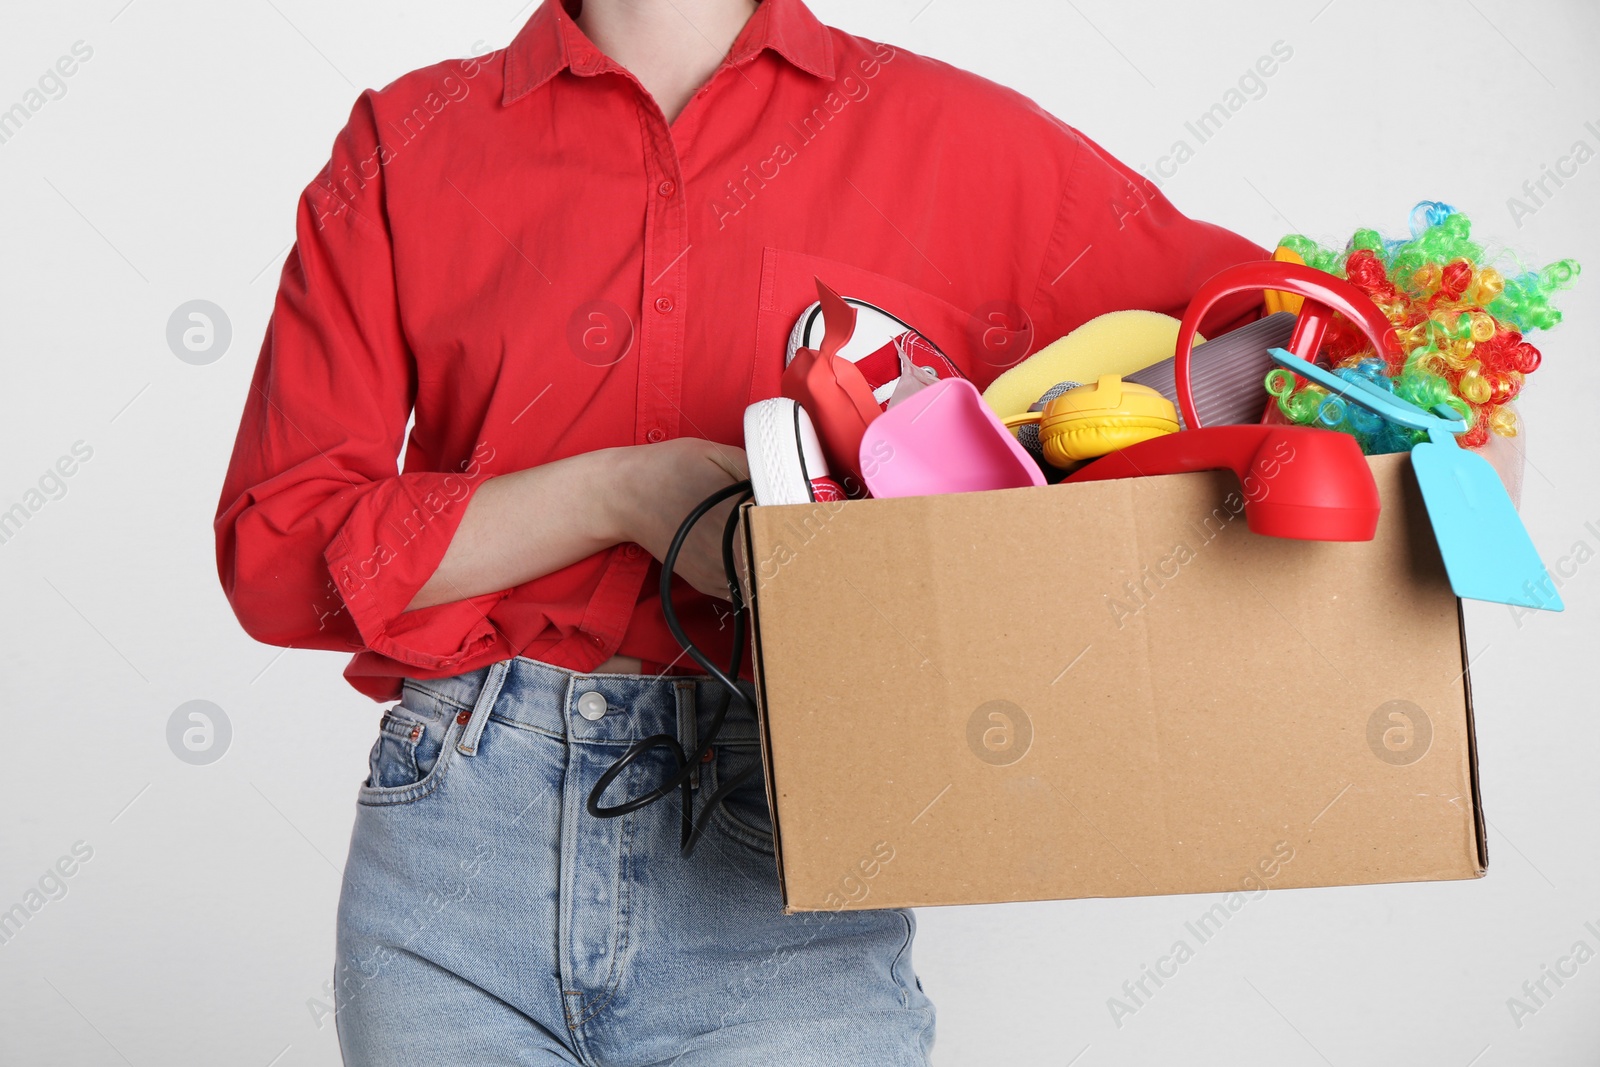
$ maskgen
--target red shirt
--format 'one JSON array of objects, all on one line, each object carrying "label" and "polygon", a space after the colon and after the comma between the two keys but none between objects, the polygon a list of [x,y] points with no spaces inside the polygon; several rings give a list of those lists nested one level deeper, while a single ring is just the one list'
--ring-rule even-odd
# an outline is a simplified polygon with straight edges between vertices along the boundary
[{"label": "red shirt", "polygon": [[[622,545],[514,589],[408,613],[404,610],[439,565],[475,488],[487,478],[600,448],[696,436],[739,445],[745,405],[777,394],[790,327],[815,297],[814,278],[891,311],[929,336],[981,386],[1024,355],[1109,309],[1144,308],[1179,314],[1198,283],[1225,266],[1267,254],[1237,234],[1183,217],[1152,185],[1023,96],[947,65],[822,26],[800,0],[764,0],[715,74],[672,125],[632,76],[597,50],[558,0],[547,0],[506,50],[422,69],[360,97],[324,171],[307,188],[216,517],[219,575],[242,625],[264,643],[356,652],[345,676],[376,700],[397,696],[400,678],[454,675],[518,654],[585,671],[619,653],[665,664],[680,655],[659,614],[656,563],[636,545]],[[714,603],[682,586],[683,615],[711,647],[726,647]],[[1250,312],[1249,298],[1223,310],[1220,321]]]}]

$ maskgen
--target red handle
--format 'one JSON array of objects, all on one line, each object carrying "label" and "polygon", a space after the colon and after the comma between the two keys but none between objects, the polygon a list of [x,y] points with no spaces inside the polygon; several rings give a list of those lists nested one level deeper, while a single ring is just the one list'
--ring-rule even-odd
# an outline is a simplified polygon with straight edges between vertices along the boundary
[{"label": "red handle", "polygon": [[1202,285],[1190,302],[1178,334],[1175,355],[1175,383],[1179,407],[1191,431],[1202,427],[1195,407],[1190,376],[1191,351],[1200,322],[1218,301],[1239,293],[1272,289],[1305,297],[1289,347],[1294,354],[1313,362],[1334,310],[1351,320],[1383,356],[1399,356],[1400,348],[1392,326],[1381,310],[1355,286],[1330,274],[1301,264],[1272,261],[1244,263],[1221,271]]}]

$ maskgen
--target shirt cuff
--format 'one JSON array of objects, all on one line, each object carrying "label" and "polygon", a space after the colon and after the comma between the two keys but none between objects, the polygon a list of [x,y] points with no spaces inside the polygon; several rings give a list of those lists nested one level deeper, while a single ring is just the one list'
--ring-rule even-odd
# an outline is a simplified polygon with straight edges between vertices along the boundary
[{"label": "shirt cuff", "polygon": [[480,480],[449,473],[411,473],[377,482],[363,495],[323,554],[335,586],[367,648],[401,663],[430,670],[447,670],[486,650],[500,639],[498,633],[486,612],[506,594],[499,592],[409,612],[405,610],[434,574],[445,555]]}]

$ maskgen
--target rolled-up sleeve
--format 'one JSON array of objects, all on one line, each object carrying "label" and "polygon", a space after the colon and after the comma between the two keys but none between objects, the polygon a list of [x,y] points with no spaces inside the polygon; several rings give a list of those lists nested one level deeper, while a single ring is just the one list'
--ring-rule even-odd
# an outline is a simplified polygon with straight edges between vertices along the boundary
[{"label": "rolled-up sleeve", "polygon": [[399,459],[415,394],[416,371],[398,307],[382,153],[373,92],[360,97],[326,167],[300,199],[296,232],[242,416],[215,523],[218,570],[228,599],[247,633],[268,644],[350,651],[373,650],[402,663],[438,670],[482,651],[497,639],[484,611],[501,593],[412,612],[405,609],[438,568],[482,475],[478,469],[399,473]]}]

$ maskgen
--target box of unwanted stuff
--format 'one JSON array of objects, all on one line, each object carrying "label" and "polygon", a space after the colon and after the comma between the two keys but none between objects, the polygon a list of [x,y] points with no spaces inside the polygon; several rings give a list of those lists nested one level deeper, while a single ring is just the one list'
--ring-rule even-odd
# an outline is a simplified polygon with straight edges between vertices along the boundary
[{"label": "box of unwanted stuff", "polygon": [[1487,861],[1462,623],[1407,456],[1370,458],[1383,503],[1374,541],[1313,542],[1259,536],[1246,529],[1247,486],[1223,471],[927,497],[744,508],[744,532],[764,758],[786,912],[1327,886],[1482,877]]}]

